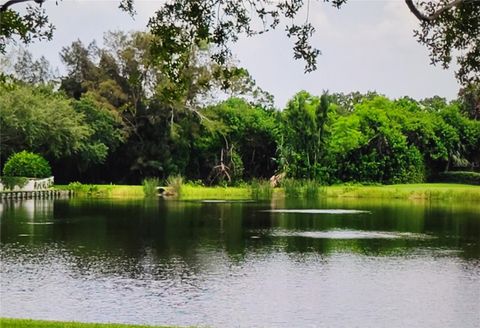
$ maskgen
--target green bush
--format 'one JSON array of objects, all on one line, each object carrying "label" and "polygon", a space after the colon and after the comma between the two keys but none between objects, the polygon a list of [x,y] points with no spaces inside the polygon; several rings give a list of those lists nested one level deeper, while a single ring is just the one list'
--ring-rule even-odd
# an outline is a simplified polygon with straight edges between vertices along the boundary
[{"label": "green bush", "polygon": [[437,182],[460,183],[465,184],[480,185],[480,173],[475,172],[461,171],[451,171],[449,172],[444,172],[437,175],[433,180]]},{"label": "green bush", "polygon": [[47,160],[39,155],[25,151],[11,155],[8,159],[3,169],[3,176],[17,177],[40,178],[45,178],[51,176],[51,168]]}]

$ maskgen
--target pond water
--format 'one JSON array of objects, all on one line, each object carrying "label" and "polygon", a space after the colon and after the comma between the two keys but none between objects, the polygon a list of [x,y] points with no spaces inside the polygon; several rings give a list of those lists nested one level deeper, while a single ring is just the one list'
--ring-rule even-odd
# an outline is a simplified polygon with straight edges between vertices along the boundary
[{"label": "pond water", "polygon": [[351,200],[334,199],[311,201],[277,199],[269,202],[171,201],[160,200],[146,201],[90,200],[71,199],[67,200],[35,200],[1,203],[1,239],[0,316],[69,321],[188,325],[221,327],[480,327],[480,205],[475,203]]}]

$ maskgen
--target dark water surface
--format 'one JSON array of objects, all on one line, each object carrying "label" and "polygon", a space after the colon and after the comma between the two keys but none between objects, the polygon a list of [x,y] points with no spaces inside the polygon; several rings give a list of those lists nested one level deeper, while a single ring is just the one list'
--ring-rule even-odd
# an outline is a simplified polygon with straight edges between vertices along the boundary
[{"label": "dark water surface", "polygon": [[269,202],[133,201],[72,199],[55,201],[43,200],[1,203],[1,248],[0,316],[71,321],[188,325],[224,327],[480,327],[480,205],[475,203],[350,200],[326,200],[315,202],[281,199]]}]

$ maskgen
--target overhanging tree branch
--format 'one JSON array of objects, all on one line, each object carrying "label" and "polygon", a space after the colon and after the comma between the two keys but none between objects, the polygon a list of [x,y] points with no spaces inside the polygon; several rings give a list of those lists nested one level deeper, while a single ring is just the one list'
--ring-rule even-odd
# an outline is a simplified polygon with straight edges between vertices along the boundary
[{"label": "overhanging tree branch", "polygon": [[[0,12],[2,12],[6,11],[9,7],[18,3],[26,2],[29,1],[33,1],[31,0],[10,0],[0,6]],[[35,2],[39,4],[41,4],[47,0],[32,0]]]},{"label": "overhanging tree branch", "polygon": [[419,11],[418,9],[413,2],[413,0],[405,0],[406,5],[407,5],[410,10],[419,20],[429,22],[436,20],[438,17],[446,11],[460,4],[466,0],[455,0],[449,3],[437,10],[433,13],[430,15],[426,15]]}]

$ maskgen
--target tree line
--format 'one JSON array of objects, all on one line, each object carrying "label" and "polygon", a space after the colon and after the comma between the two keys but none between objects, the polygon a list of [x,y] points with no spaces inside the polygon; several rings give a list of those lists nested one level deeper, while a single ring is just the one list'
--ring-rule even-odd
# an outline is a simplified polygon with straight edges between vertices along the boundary
[{"label": "tree line", "polygon": [[89,46],[77,41],[62,49],[60,55],[65,66],[65,74],[57,76],[44,58],[36,60],[27,51],[21,51],[15,56],[17,61],[4,64],[4,78],[0,85],[0,140],[2,165],[11,154],[25,150],[40,154],[51,162],[57,182],[136,183],[147,177],[166,178],[173,175],[181,175],[190,180],[211,184],[233,184],[254,179],[267,179],[281,172],[294,179],[313,179],[326,184],[349,181],[383,183],[400,183],[423,182],[445,171],[461,168],[475,169],[480,163],[480,87],[474,83],[461,90],[458,99],[448,102],[439,96],[419,101],[406,97],[393,100],[374,92],[345,94],[324,92],[316,96],[300,90],[282,110],[274,108],[271,95],[259,88],[246,70],[231,62],[220,65],[212,60],[209,46],[192,47],[184,59],[189,64],[177,67],[175,78],[165,72],[163,63],[151,55],[152,34],[140,32],[111,32],[106,34],[102,48],[93,41]]}]

